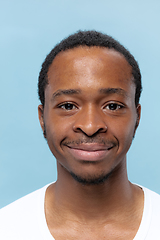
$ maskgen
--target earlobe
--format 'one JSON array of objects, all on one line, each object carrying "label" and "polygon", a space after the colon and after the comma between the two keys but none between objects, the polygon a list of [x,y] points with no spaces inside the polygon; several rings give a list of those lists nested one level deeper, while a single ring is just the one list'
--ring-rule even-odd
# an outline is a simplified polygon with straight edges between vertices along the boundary
[{"label": "earlobe", "polygon": [[38,112],[39,120],[43,133],[44,131],[44,125],[43,112],[44,108],[43,110],[43,105],[39,105],[38,108]]}]

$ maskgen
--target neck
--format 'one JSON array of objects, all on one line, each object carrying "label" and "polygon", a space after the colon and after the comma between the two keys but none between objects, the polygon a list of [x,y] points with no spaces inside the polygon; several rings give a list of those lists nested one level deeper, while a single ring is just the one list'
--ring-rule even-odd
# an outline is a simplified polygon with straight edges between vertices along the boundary
[{"label": "neck", "polygon": [[69,215],[73,218],[76,218],[81,221],[87,221],[87,219],[92,219],[93,221],[96,219],[103,219],[103,216],[106,220],[106,215],[108,216],[121,215],[120,212],[123,212],[129,209],[135,200],[134,196],[135,188],[128,180],[126,168],[126,163],[124,166],[115,170],[103,183],[95,185],[87,184],[84,185],[78,182],[62,167],[58,165],[58,168],[62,168],[59,172],[58,180],[55,184],[51,185],[47,191],[46,198],[50,204],[51,208],[59,214],[62,213],[63,217]]}]

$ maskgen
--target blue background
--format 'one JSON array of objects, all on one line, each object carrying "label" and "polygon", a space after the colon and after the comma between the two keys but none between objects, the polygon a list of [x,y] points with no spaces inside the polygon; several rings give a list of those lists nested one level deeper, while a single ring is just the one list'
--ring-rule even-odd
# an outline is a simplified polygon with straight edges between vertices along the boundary
[{"label": "blue background", "polygon": [[134,182],[145,186],[159,193],[160,193],[160,119],[160,16],[160,0],[136,0],[132,1],[124,0],[114,0],[110,1],[106,0],[47,0],[4,0],[0,0],[0,24],[1,28],[0,47],[0,81],[1,85],[0,98],[0,184],[0,207],[1,207],[32,191],[37,189],[50,182],[56,180],[56,165],[55,160],[49,150],[46,142],[43,137],[38,120],[37,107],[39,103],[37,95],[37,80],[41,65],[46,55],[60,40],[72,33],[80,29],[85,30],[95,29],[106,33],[112,36],[121,42],[124,46],[128,48],[138,61],[141,69],[143,80],[143,93],[141,98],[142,110],[142,115],[141,122],[132,146],[128,154],[128,169],[129,179]]}]

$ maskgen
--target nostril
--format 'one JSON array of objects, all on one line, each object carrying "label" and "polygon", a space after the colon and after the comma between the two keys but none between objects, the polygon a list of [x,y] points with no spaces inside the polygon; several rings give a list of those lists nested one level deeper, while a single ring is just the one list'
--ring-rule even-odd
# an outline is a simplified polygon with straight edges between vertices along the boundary
[{"label": "nostril", "polygon": [[97,126],[92,126],[88,127],[84,125],[82,126],[76,126],[78,127],[74,126],[73,128],[74,132],[80,132],[88,136],[92,136],[99,133],[105,133],[107,130],[108,129],[106,125],[102,127],[95,125]]},{"label": "nostril", "polygon": [[105,127],[101,128],[103,127],[99,128],[98,132],[106,132],[108,128],[107,127],[106,125]]}]

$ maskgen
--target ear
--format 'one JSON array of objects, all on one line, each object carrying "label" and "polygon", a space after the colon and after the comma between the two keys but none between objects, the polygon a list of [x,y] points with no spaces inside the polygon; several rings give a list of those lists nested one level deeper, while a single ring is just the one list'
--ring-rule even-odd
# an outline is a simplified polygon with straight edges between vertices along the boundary
[{"label": "ear", "polygon": [[136,130],[139,124],[141,115],[141,106],[142,105],[138,104],[136,110],[137,108],[137,118],[135,130]]},{"label": "ear", "polygon": [[39,120],[43,133],[44,131],[44,123],[43,112],[44,110],[43,105],[39,105],[38,108],[38,112]]}]

